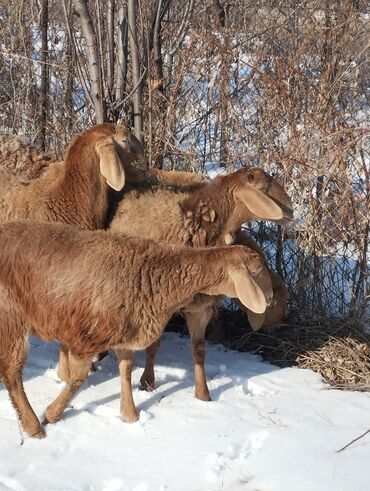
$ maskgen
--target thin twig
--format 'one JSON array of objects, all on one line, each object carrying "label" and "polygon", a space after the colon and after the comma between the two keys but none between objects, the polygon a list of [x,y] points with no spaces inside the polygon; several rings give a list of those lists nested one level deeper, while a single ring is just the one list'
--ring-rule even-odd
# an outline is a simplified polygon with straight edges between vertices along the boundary
[{"label": "thin twig", "polygon": [[370,434],[370,427],[369,429],[358,437],[353,440],[346,445],[340,449],[335,452],[338,453],[339,453],[343,451],[351,445],[368,434],[369,432]]},{"label": "thin twig", "polygon": [[147,71],[146,66],[140,78],[135,86],[127,96],[122,100],[118,102],[113,106],[115,110],[116,110],[126,103],[132,96],[134,94],[138,87],[142,82],[143,81]]}]

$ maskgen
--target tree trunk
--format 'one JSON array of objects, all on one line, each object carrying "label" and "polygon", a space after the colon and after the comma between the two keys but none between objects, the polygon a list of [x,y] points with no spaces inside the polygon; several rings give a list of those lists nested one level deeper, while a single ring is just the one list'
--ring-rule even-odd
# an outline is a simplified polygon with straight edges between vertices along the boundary
[{"label": "tree trunk", "polygon": [[48,0],[42,0],[41,7],[40,23],[41,39],[41,77],[40,88],[39,111],[39,115],[40,127],[39,125],[40,136],[39,140],[42,149],[45,150],[46,136],[47,112],[47,100],[49,83],[48,82],[48,48]]},{"label": "tree trunk", "polygon": [[225,27],[225,18],[226,16],[225,11],[221,4],[219,0],[212,0],[214,12],[217,20],[217,22],[221,28]]},{"label": "tree trunk", "polygon": [[89,71],[91,82],[91,96],[94,106],[96,123],[101,123],[106,121],[106,104],[103,93],[102,74],[101,65],[102,61],[99,56],[96,35],[91,16],[87,4],[87,0],[74,0],[74,5],[80,19],[82,31],[86,41]]},{"label": "tree trunk", "polygon": [[107,13],[107,93],[107,99],[112,102],[113,95],[114,73],[114,14],[115,0],[108,0]]},{"label": "tree trunk", "polygon": [[164,124],[163,117],[166,113],[166,100],[164,96],[163,71],[163,63],[161,41],[161,25],[162,19],[169,7],[171,0],[164,1],[162,0],[156,0],[152,14],[150,38],[149,40],[150,66],[150,73],[149,86],[151,105],[151,109],[150,113],[152,125],[152,132],[151,139],[153,148],[149,150],[157,168],[163,168],[164,139],[163,130]]},{"label": "tree trunk", "polygon": [[223,40],[220,52],[221,61],[220,74],[220,108],[219,112],[220,122],[220,164],[225,167],[229,159],[229,152],[228,148],[229,136],[229,118],[230,78],[229,70],[230,60],[228,59],[230,42],[228,34],[226,31],[227,23],[226,12],[219,0],[213,0],[213,7],[216,23],[222,35]]},{"label": "tree trunk", "polygon": [[66,122],[67,134],[71,134],[73,127],[74,111],[73,102],[74,82],[73,84],[74,76],[73,49],[72,42],[73,42],[68,32],[67,34],[66,47],[67,68],[65,93]]},{"label": "tree trunk", "polygon": [[118,13],[119,23],[119,30],[117,38],[118,40],[117,44],[118,46],[118,62],[116,88],[116,93],[115,97],[116,103],[120,102],[123,98],[125,92],[125,88],[127,79],[127,68],[128,46],[128,27],[127,18],[128,14],[127,7],[127,1],[123,0],[123,4],[119,9]]},{"label": "tree trunk", "polygon": [[143,140],[142,133],[143,129],[142,116],[142,84],[140,80],[140,74],[139,59],[137,35],[136,20],[137,15],[136,12],[136,0],[128,0],[128,11],[129,41],[130,50],[132,66],[132,85],[135,89],[133,96],[133,103],[134,113],[133,117],[134,121],[134,131],[135,135],[141,143]]}]

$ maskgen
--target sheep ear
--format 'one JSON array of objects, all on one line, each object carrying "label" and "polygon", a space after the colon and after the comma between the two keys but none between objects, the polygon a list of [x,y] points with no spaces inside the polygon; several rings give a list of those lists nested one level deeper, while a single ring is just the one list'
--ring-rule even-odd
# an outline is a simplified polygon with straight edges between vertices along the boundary
[{"label": "sheep ear", "polygon": [[99,165],[101,174],[105,177],[108,185],[114,190],[119,191],[124,187],[125,181],[125,172],[121,161],[115,149],[114,141],[111,137],[104,140],[104,141],[97,143],[95,147],[100,159]]},{"label": "sheep ear", "polygon": [[236,197],[240,199],[248,208],[253,214],[262,219],[269,220],[281,220],[284,216],[283,210],[270,198],[266,194],[249,184],[244,184],[236,189],[235,192]]},{"label": "sheep ear", "polygon": [[265,313],[260,314],[253,312],[248,309],[247,311],[247,315],[248,319],[250,325],[254,331],[257,331],[263,326],[265,319],[266,314]]},{"label": "sheep ear", "polygon": [[267,306],[265,297],[263,292],[252,277],[245,266],[238,268],[229,268],[228,272],[229,276],[233,283],[235,288],[236,296],[242,303],[246,307],[255,313],[260,314],[264,313]]}]

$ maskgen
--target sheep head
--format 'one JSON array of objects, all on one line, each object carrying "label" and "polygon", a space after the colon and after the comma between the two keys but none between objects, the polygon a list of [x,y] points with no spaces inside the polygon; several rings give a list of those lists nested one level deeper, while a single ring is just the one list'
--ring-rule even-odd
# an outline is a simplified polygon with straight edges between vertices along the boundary
[{"label": "sheep head", "polygon": [[93,144],[99,159],[100,174],[105,178],[108,185],[114,190],[119,191],[123,188],[126,180],[135,181],[143,181],[146,177],[148,166],[143,147],[139,141],[125,126],[107,123],[94,126],[82,134],[85,145]]},{"label": "sheep head", "polygon": [[282,186],[270,175],[261,169],[253,167],[251,168],[243,168],[233,174],[236,184],[234,190],[234,196],[237,202],[241,202],[256,219],[271,220],[279,224],[285,224],[290,222],[293,218],[293,207],[290,199]]},{"label": "sheep head", "polygon": [[271,332],[278,327],[284,318],[288,296],[288,289],[286,285],[276,273],[270,272],[271,276],[273,289],[273,298],[271,303],[263,314],[259,314],[251,311],[241,304],[240,306],[246,313],[250,324],[253,330],[256,331],[263,327],[265,331]]},{"label": "sheep head", "polygon": [[[270,271],[270,275],[273,289],[273,298],[271,303],[263,314],[259,314],[252,312],[239,302],[237,302],[242,310],[247,314],[249,322],[253,330],[258,330],[262,327],[267,328],[272,330],[281,323],[284,317],[285,313],[288,296],[288,287],[276,272]],[[239,244],[248,247],[260,255],[264,259],[266,267],[268,267],[268,265],[261,247],[243,230],[238,230],[235,235],[235,244]]]},{"label": "sheep head", "polygon": [[241,246],[231,246],[227,248],[229,252],[233,251],[232,259],[230,262],[230,255],[226,256],[228,261],[225,265],[225,275],[216,288],[203,292],[209,294],[220,294],[225,295],[231,298],[238,298],[245,307],[256,314],[263,314],[271,303],[273,295],[270,274],[264,263],[263,259],[256,253],[247,247]]},{"label": "sheep head", "polygon": [[147,181],[148,163],[143,146],[133,133],[125,127],[121,125],[116,125],[116,133],[114,137],[117,153],[124,165],[126,174],[127,180],[133,182],[141,182],[146,179]]}]

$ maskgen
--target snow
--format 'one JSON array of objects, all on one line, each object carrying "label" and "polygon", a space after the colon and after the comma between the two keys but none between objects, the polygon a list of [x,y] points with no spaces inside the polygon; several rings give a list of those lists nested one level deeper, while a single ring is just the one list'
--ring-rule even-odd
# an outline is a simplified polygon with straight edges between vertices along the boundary
[{"label": "snow", "polygon": [[[4,386],[0,384],[0,490],[56,490],[149,491],[154,490],[199,491],[203,490],[289,491],[366,490],[369,482],[370,435],[365,436],[342,452],[335,452],[369,429],[370,394],[329,390],[318,375],[309,370],[293,368],[280,369],[262,361],[257,356],[230,351],[218,345],[207,345],[207,373],[213,401],[208,403],[193,398],[193,372],[189,339],[173,333],[165,333],[156,366],[157,390],[151,393],[140,391],[138,385],[144,360],[143,353],[138,353],[133,374],[134,399],[140,413],[140,421],[134,424],[123,423],[119,414],[119,378],[115,360],[112,354],[102,361],[98,371],[93,373],[59,423],[46,427],[47,438],[43,440],[22,439],[15,415]],[[56,377],[57,346],[31,338],[30,356],[24,374],[26,391],[33,406],[39,416],[64,385]]]},{"label": "snow", "polygon": [[204,168],[204,172],[206,176],[210,179],[213,179],[221,175],[226,175],[227,171],[225,167],[220,165],[219,162],[214,161],[210,161],[205,163]]}]

